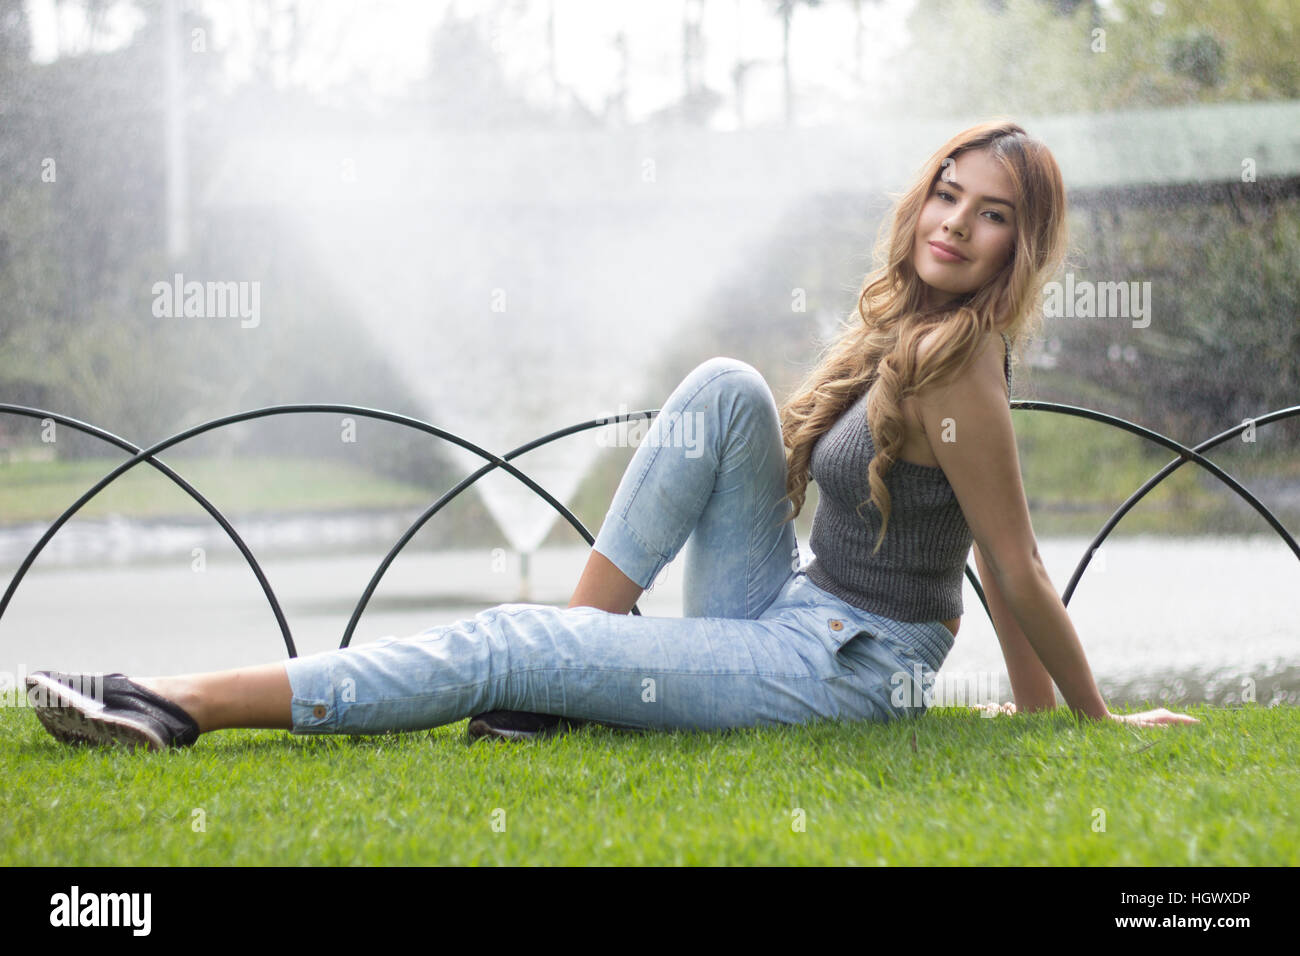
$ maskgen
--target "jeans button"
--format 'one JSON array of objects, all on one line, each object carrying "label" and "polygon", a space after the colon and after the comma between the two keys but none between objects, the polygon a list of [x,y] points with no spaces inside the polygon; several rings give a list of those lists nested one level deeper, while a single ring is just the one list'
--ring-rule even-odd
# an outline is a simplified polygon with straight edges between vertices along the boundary
[{"label": "jeans button", "polygon": [[317,718],[322,718],[326,716],[327,710],[325,706],[318,704],[313,707],[313,716]]},{"label": "jeans button", "polygon": [[829,623],[832,630],[837,631],[841,630],[843,627],[843,622],[838,619],[831,619]]}]

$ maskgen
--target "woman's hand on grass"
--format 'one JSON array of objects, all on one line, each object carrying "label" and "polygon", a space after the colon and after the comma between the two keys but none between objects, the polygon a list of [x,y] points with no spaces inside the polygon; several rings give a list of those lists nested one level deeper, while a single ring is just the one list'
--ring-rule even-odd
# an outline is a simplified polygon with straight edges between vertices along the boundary
[{"label": "woman's hand on grass", "polygon": [[1016,711],[1016,705],[1012,702],[1008,702],[1000,705],[995,703],[989,703],[980,705],[972,706],[971,710],[984,716],[988,716],[992,717],[1001,714],[1015,715]]},{"label": "woman's hand on grass", "polygon": [[[1109,719],[1134,726],[1148,727],[1173,724],[1200,724],[1199,720],[1188,715],[1172,712],[1163,707],[1134,714],[1120,714],[1108,713]],[[992,717],[1004,714],[1013,715],[1017,713],[1016,705],[1011,701],[1000,705],[993,703],[973,706],[969,709],[983,716]]]},{"label": "woman's hand on grass", "polygon": [[1163,708],[1155,709],[1134,714],[1118,714],[1110,713],[1109,717],[1114,720],[1132,725],[1145,727],[1169,724],[1198,724],[1199,720],[1188,715],[1175,713]]}]

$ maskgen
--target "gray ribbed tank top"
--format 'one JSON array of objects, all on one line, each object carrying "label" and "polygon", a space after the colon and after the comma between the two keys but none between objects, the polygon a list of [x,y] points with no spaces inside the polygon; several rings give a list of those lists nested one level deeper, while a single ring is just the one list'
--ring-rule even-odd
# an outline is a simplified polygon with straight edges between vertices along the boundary
[{"label": "gray ribbed tank top", "polygon": [[[973,536],[942,468],[896,460],[884,478],[891,497],[891,514],[885,538],[878,553],[871,554],[881,523],[881,513],[871,501],[867,470],[875,451],[866,416],[866,392],[815,442],[809,470],[820,491],[809,543],[815,557],[806,570],[810,581],[853,606],[897,620],[911,622],[948,620],[963,614],[962,579]],[[1010,392],[1010,342],[1004,332],[1006,378]]]}]

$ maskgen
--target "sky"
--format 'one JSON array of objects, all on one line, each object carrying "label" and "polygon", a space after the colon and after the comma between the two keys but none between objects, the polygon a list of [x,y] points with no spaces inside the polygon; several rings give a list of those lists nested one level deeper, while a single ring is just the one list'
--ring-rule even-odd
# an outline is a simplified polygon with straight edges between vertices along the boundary
[{"label": "sky", "polygon": [[[481,11],[494,14],[493,42],[510,77],[538,104],[552,101],[544,26],[552,3],[555,11],[557,73],[560,83],[598,113],[617,87],[620,62],[613,40],[620,29],[626,33],[629,59],[628,119],[634,122],[680,97],[683,9],[702,10],[705,85],[723,94],[727,106],[714,118],[717,128],[739,125],[733,108],[731,70],[738,58],[761,61],[748,75],[746,124],[778,120],[771,112],[781,104],[781,27],[769,0],[524,0],[304,0],[307,49],[290,81],[321,93],[359,77],[378,97],[397,93],[428,69],[429,37],[449,8],[462,16]],[[831,112],[836,91],[851,92],[854,63],[854,10],[849,0],[830,0],[816,10],[797,8],[792,28],[792,65],[800,91],[808,95],[800,123],[831,121],[816,112],[819,102]],[[905,20],[916,0],[863,0],[864,80],[873,85],[886,83],[881,61],[906,41]],[[253,21],[267,6],[256,0],[188,0],[212,19],[214,36],[207,38],[210,49],[228,53],[234,83],[247,69],[247,57],[241,58]],[[65,53],[85,50],[86,29],[77,4],[63,2],[64,14],[56,25],[54,0],[27,0],[37,61],[49,62],[61,46]],[[126,43],[141,20],[128,3],[118,3],[108,10],[103,48]]]}]

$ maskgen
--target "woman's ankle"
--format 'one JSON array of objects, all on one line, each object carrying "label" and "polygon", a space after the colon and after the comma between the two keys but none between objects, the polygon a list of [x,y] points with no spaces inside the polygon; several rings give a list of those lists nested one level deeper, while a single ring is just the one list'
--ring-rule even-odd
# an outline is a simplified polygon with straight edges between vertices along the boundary
[{"label": "woman's ankle", "polygon": [[199,725],[200,733],[208,732],[211,728],[207,724],[200,699],[194,690],[193,685],[186,677],[150,677],[148,678],[130,678],[133,682],[155,693],[180,707]]}]

